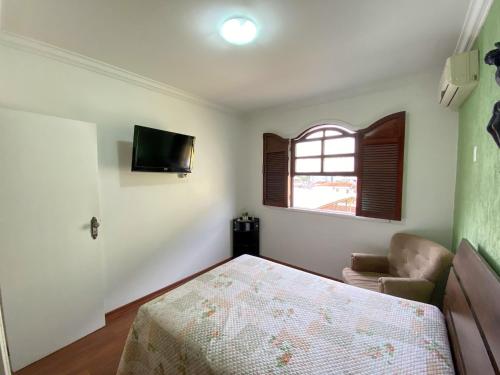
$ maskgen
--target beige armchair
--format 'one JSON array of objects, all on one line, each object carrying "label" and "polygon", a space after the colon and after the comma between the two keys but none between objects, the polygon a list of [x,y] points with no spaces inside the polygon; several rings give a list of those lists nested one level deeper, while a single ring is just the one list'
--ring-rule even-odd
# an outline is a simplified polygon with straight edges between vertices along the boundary
[{"label": "beige armchair", "polygon": [[392,237],[389,254],[384,256],[370,254],[352,253],[351,266],[343,269],[343,279],[347,284],[404,298],[429,303],[437,282],[448,272],[454,255],[442,246],[429,240],[411,234],[398,233]]}]

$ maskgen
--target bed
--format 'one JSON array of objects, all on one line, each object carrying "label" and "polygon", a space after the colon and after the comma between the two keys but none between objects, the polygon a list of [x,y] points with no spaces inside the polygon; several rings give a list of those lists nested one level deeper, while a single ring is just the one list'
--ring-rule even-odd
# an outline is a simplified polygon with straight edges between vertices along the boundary
[{"label": "bed", "polygon": [[[463,319],[463,309],[467,306],[472,310],[458,274],[462,269],[456,267],[450,274],[445,300],[444,316],[436,307],[358,288],[301,271],[260,258],[244,255],[218,267],[142,306],[131,328],[118,370],[118,375],[159,374],[452,374],[456,372],[474,374],[477,368],[495,371],[490,348],[473,314],[472,322]],[[468,264],[475,255],[467,246],[462,246],[455,260]],[[459,344],[469,340],[475,330],[479,342],[470,342],[471,348]],[[480,344],[483,348],[483,358],[470,352]],[[498,341],[492,333],[492,339]]]}]

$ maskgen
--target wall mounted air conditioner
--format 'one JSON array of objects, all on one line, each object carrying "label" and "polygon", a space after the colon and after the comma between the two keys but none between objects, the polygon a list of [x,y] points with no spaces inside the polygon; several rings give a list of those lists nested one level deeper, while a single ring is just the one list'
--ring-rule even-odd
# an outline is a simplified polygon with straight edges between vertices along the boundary
[{"label": "wall mounted air conditioner", "polygon": [[447,59],[440,83],[440,89],[439,102],[444,106],[452,109],[456,111],[474,89],[478,82],[479,74],[479,57],[478,50],[474,50],[452,56]]}]

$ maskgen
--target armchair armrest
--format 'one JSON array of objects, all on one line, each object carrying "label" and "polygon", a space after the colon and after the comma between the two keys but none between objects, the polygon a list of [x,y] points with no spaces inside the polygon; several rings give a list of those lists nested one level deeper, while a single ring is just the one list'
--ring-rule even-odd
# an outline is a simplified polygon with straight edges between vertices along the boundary
[{"label": "armchair armrest", "polygon": [[381,277],[378,279],[379,283],[379,291],[386,294],[421,302],[428,303],[430,300],[435,284],[427,280],[423,279],[393,277]]},{"label": "armchair armrest", "polygon": [[376,255],[374,254],[352,253],[351,260],[351,269],[355,271],[362,272],[367,272],[388,273],[389,269],[389,262],[387,256]]}]

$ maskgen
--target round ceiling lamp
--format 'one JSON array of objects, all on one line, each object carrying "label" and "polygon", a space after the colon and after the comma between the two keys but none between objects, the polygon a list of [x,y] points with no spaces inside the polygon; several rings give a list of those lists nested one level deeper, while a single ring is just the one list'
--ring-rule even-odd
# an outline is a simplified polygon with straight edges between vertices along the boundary
[{"label": "round ceiling lamp", "polygon": [[224,40],[232,44],[239,45],[244,45],[252,42],[256,38],[257,34],[257,28],[255,23],[251,20],[247,18],[243,17],[234,17],[229,19],[224,22],[220,29],[220,34]]}]

